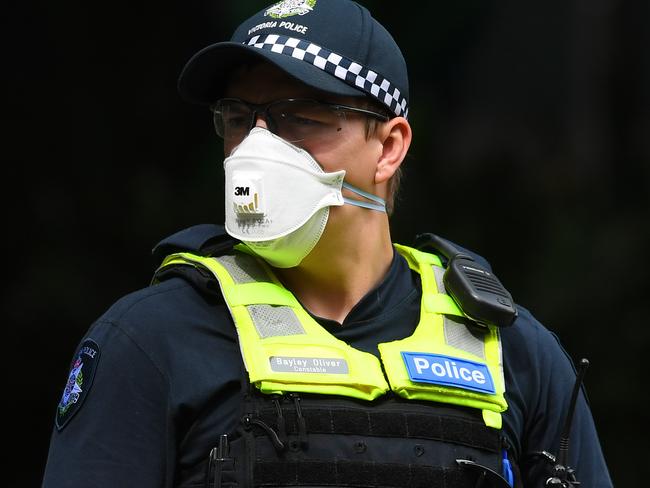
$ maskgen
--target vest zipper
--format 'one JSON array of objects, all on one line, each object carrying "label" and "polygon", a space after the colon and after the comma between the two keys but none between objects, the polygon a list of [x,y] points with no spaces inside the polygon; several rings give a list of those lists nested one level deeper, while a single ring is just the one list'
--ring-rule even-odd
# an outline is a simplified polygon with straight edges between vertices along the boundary
[{"label": "vest zipper", "polygon": [[[222,434],[219,439],[218,447],[213,447],[210,452],[206,472],[204,483],[204,488],[221,488],[222,467],[229,453],[228,437],[226,434]],[[212,483],[209,481],[212,477]]]}]

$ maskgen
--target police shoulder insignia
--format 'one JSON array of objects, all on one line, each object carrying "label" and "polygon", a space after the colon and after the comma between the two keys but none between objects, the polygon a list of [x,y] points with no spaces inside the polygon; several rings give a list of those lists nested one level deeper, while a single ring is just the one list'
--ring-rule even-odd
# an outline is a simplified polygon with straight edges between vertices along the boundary
[{"label": "police shoulder insignia", "polygon": [[99,346],[93,340],[87,339],[81,345],[77,352],[62,396],[58,405],[55,423],[58,430],[62,430],[72,417],[80,408],[91,386],[100,354]]},{"label": "police shoulder insignia", "polygon": [[273,18],[283,18],[298,15],[304,15],[310,12],[314,9],[317,0],[283,0],[273,5],[265,11],[265,16],[269,16]]}]

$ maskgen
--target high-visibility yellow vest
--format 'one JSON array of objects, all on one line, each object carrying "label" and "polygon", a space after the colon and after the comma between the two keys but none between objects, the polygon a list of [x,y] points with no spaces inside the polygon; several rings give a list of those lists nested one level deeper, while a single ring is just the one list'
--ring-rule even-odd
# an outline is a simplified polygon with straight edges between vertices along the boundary
[{"label": "high-visibility yellow vest", "polygon": [[465,317],[452,298],[444,292],[442,281],[444,270],[437,256],[395,244],[395,248],[406,260],[410,268],[420,274],[422,285],[421,319],[411,337],[378,345],[382,362],[372,354],[360,351],[331,335],[306,312],[292,293],[283,286],[268,265],[262,260],[252,255],[244,245],[237,245],[232,253],[212,258],[186,253],[172,254],[163,261],[161,268],[178,264],[187,264],[208,270],[216,277],[237,329],[242,357],[251,382],[264,393],[303,392],[345,396],[371,401],[390,390],[406,399],[433,401],[481,409],[486,426],[501,428],[501,412],[507,410],[499,331],[495,326],[470,328],[452,317]]}]

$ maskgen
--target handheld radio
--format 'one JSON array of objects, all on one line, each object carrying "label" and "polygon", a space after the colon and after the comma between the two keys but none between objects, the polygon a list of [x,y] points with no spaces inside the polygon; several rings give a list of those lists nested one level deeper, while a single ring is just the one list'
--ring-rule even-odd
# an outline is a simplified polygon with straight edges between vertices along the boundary
[{"label": "handheld radio", "polygon": [[424,233],[416,236],[415,248],[422,250],[427,247],[431,247],[443,255],[448,261],[443,280],[447,292],[454,300],[464,314],[477,323],[484,326],[488,324],[504,327],[509,326],[513,323],[518,314],[511,295],[493,273],[475,261],[471,256],[456,249],[451,243],[432,233]]}]

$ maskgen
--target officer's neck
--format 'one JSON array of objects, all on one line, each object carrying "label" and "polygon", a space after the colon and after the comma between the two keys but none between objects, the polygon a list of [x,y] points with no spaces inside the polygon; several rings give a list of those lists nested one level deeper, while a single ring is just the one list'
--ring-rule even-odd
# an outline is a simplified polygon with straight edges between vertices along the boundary
[{"label": "officer's neck", "polygon": [[389,269],[393,258],[393,249],[391,241],[388,220],[385,214],[381,214],[366,210],[373,214],[354,219],[333,219],[332,215],[322,236],[317,245],[298,267],[276,270],[278,275],[285,285],[312,314],[342,323],[355,305],[382,281]]}]

